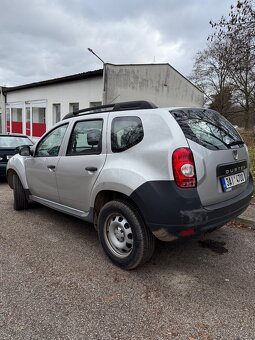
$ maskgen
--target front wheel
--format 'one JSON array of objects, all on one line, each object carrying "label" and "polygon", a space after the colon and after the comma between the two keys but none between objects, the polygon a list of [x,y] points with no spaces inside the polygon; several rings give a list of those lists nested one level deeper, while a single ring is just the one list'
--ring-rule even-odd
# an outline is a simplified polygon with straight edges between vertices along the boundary
[{"label": "front wheel", "polygon": [[25,191],[19,178],[15,173],[13,176],[13,185],[14,203],[14,209],[17,210],[23,210],[28,208],[28,201],[26,197]]},{"label": "front wheel", "polygon": [[99,238],[103,248],[107,255],[115,264],[124,269],[133,269],[149,260],[154,253],[155,240],[153,235],[143,222],[139,214],[133,206],[124,200],[116,200],[108,202],[104,205],[99,214],[98,221],[98,226]]}]

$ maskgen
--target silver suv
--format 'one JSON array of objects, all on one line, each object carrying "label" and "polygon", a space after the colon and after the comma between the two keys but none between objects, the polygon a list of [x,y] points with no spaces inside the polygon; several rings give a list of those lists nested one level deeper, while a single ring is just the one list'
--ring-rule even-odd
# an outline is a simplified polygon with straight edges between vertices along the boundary
[{"label": "silver suv", "polygon": [[34,201],[94,224],[104,251],[115,264],[126,269],[132,269],[149,260],[154,252],[155,237],[164,241],[201,234],[218,228],[244,211],[249,204],[253,191],[253,184],[249,169],[249,160],[247,148],[239,134],[229,122],[217,112],[211,110],[198,108],[157,108],[149,102],[141,101],[106,105],[91,109],[84,109],[68,115],[41,138],[34,147],[25,146],[21,147],[18,154],[10,159],[7,169],[8,182],[14,193],[14,210],[27,209],[29,201]]}]

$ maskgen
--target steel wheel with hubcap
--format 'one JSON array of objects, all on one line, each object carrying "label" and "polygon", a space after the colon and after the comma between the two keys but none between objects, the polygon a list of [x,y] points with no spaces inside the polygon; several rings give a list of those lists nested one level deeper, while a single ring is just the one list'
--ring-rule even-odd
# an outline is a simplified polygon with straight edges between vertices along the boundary
[{"label": "steel wheel with hubcap", "polygon": [[111,201],[104,205],[100,211],[98,219],[98,229],[100,241],[106,253],[115,264],[125,269],[134,269],[139,265],[149,260],[153,253],[154,249],[154,237],[148,228],[144,224],[140,216],[134,207],[130,203],[123,200],[114,200],[116,201]]},{"label": "steel wheel with hubcap", "polygon": [[133,246],[133,235],[132,230],[128,222],[125,217],[120,214],[111,214],[105,222],[104,227],[105,239],[107,243],[110,250],[117,256],[121,258],[127,257],[131,253]]}]

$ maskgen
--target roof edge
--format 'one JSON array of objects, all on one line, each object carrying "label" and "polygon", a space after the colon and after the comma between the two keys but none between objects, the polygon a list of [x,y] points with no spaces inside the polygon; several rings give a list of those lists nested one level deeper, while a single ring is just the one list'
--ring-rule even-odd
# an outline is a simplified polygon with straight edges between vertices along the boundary
[{"label": "roof edge", "polygon": [[192,82],[175,68],[171,65],[168,63],[144,63],[126,64],[119,64],[105,63],[105,65],[118,66],[159,66],[161,65],[168,66],[174,70],[176,72],[183,78],[187,81],[200,92],[204,95],[205,93],[196,85]]},{"label": "roof edge", "polygon": [[12,87],[2,87],[4,93],[5,92],[10,92],[25,89],[37,87],[42,86],[53,85],[55,84],[69,82],[77,80],[87,79],[96,77],[103,76],[103,69],[97,69],[99,70],[90,71],[72,75],[56,78],[51,79],[47,80],[20,85]]},{"label": "roof edge", "polygon": [[[5,93],[19,90],[32,88],[42,86],[52,85],[62,83],[74,81],[79,80],[92,78],[96,77],[103,76],[103,69],[97,69],[99,70],[90,71],[76,74],[62,77],[55,78],[47,80],[20,85],[12,87],[2,87],[3,92]],[[109,65],[118,67],[119,66],[158,66],[162,65],[163,66],[167,66],[174,70],[177,73],[184,79],[187,81],[194,87],[202,94],[204,95],[204,92],[176,69],[171,65],[168,63],[148,63],[122,64],[118,64],[106,63],[103,65]]]}]

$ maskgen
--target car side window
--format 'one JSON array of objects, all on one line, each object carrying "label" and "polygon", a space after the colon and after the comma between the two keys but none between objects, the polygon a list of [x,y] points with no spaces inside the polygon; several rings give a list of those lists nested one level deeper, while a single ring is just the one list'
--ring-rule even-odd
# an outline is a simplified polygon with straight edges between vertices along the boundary
[{"label": "car side window", "polygon": [[121,152],[126,150],[141,142],[144,136],[143,126],[140,117],[131,116],[129,117],[118,117],[114,118],[112,122],[111,137],[111,147],[113,152]]},{"label": "car side window", "polygon": [[92,154],[100,154],[102,149],[102,139],[103,119],[98,119],[96,120],[78,121],[75,125],[72,132],[69,142],[67,152],[67,156],[85,155]]},{"label": "car side window", "polygon": [[68,124],[66,124],[60,126],[56,128],[44,137],[39,143],[36,149],[35,156],[38,157],[53,157],[58,156],[62,141],[64,137]]}]

